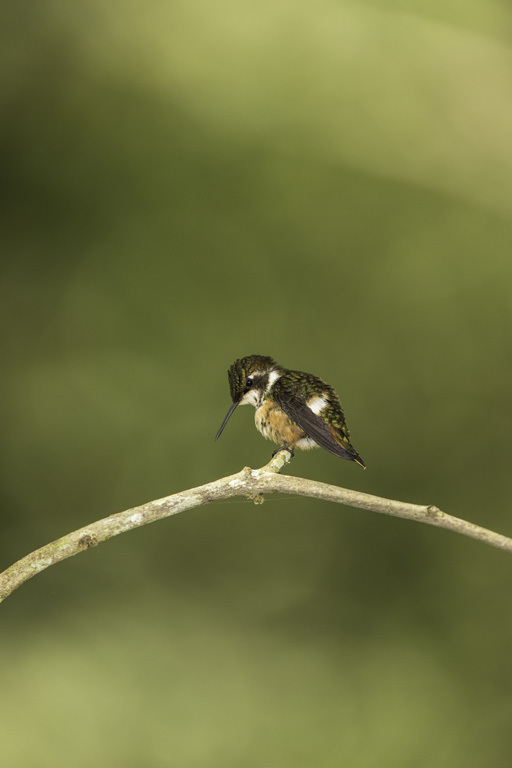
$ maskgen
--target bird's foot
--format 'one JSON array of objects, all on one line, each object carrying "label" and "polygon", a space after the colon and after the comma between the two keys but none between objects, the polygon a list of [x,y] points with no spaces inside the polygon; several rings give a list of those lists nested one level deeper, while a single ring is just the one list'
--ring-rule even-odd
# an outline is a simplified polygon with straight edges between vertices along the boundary
[{"label": "bird's foot", "polygon": [[272,458],[279,452],[283,450],[285,450],[289,452],[291,457],[295,456],[294,455],[294,449],[288,446],[284,445],[279,447],[272,453]]}]

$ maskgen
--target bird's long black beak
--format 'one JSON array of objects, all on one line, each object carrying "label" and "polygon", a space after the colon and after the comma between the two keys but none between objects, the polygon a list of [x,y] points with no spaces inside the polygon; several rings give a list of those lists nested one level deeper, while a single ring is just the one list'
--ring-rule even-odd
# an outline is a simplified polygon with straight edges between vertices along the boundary
[{"label": "bird's long black beak", "polygon": [[232,414],[238,405],[240,401],[235,401],[231,406],[219,429],[215,439],[216,440],[219,438],[223,430]]}]

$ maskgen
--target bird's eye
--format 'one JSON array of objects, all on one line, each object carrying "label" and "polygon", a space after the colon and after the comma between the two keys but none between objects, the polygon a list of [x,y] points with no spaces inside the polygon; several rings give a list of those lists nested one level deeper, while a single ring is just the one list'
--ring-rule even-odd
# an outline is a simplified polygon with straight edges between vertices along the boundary
[{"label": "bird's eye", "polygon": [[253,384],[253,379],[252,377],[248,377],[246,380],[246,388],[250,388]]}]

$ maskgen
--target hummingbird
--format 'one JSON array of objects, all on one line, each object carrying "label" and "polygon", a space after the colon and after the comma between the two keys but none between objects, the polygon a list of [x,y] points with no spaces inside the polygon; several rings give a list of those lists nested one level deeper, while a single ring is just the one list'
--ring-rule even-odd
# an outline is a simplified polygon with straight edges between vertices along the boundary
[{"label": "hummingbird", "polygon": [[215,438],[219,438],[230,417],[238,405],[251,404],[256,408],[255,417],[256,427],[263,436],[280,445],[276,451],[287,449],[293,456],[295,447],[304,450],[316,447],[321,447],[342,459],[354,461],[365,469],[365,463],[350,442],[350,435],[339,399],[334,389],[317,376],[304,372],[286,369],[269,356],[251,355],[236,360],[227,371],[232,404]]}]

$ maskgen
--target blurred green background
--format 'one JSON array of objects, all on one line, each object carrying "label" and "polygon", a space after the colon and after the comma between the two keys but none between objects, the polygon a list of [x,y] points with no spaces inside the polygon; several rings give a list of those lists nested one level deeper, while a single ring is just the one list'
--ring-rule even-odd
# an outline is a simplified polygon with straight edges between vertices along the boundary
[{"label": "blurred green background", "polygon": [[[256,432],[249,407],[236,413],[218,444],[212,441],[229,404],[226,370],[234,358],[257,352],[323,377],[341,393],[354,443],[369,466],[365,472],[322,451],[296,454],[289,472],[401,500],[436,504],[450,513],[510,535],[512,273],[512,65],[510,5],[497,0],[288,3],[283,1],[34,0],[0,7],[2,174],[2,519],[1,554],[3,567],[62,534],[112,513],[267,461],[273,448]],[[444,531],[325,503],[281,497],[259,506],[238,500],[204,507],[125,535],[40,574],[0,606],[0,757],[5,768],[111,767],[270,768],[458,766],[496,768],[508,763],[512,746],[512,561],[509,555]]]}]

